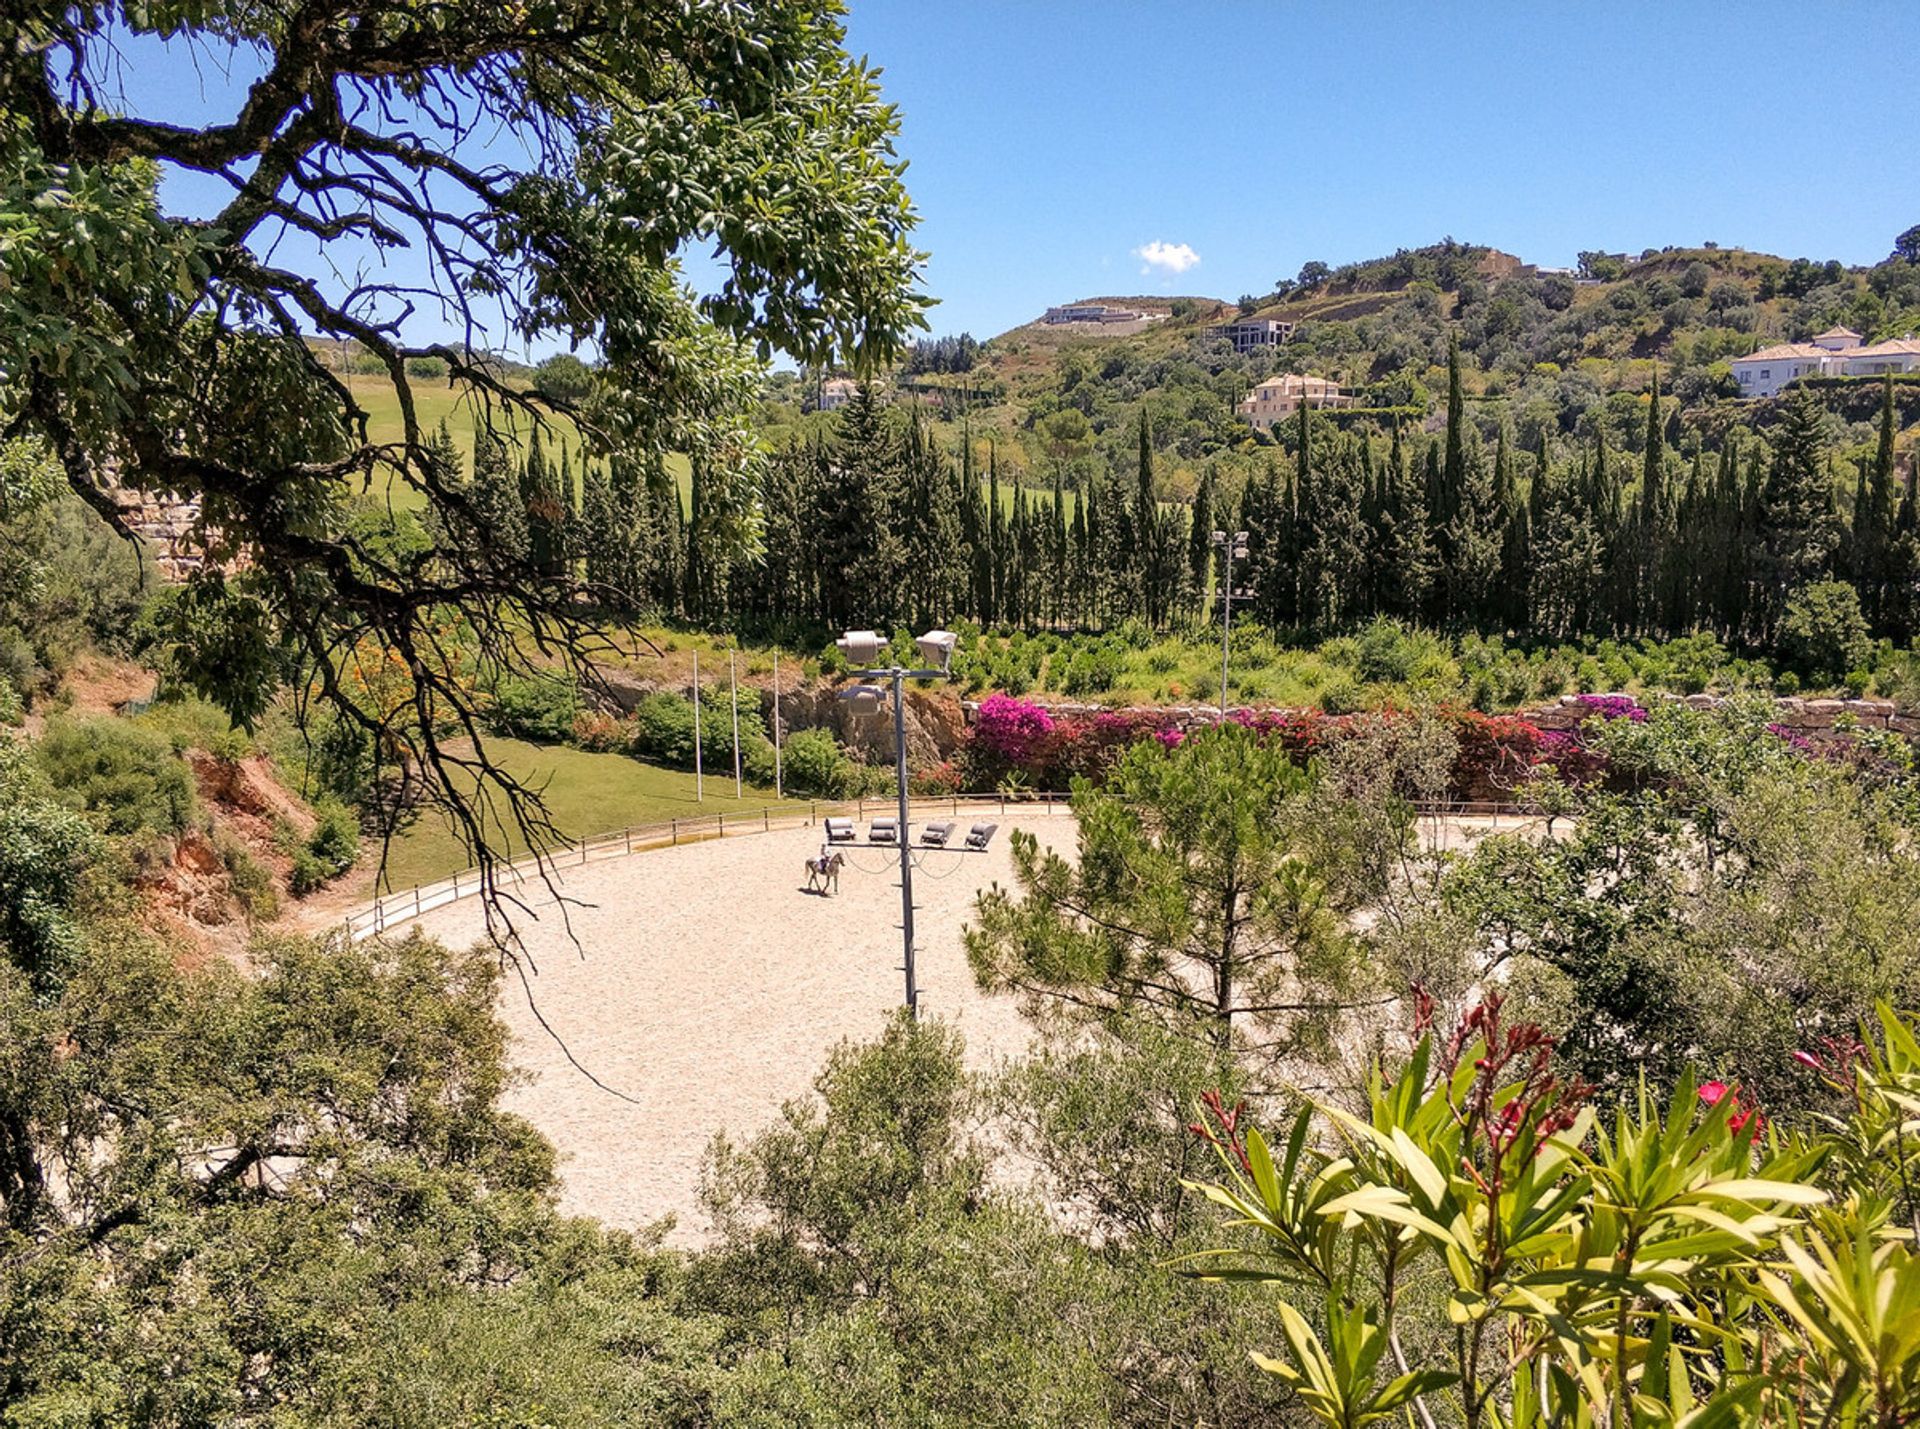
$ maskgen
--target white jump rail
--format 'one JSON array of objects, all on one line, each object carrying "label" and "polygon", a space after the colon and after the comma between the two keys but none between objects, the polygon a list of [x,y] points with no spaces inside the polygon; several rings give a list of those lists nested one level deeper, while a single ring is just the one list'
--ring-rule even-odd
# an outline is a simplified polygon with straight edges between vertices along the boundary
[{"label": "white jump rail", "polygon": [[[876,798],[839,801],[811,801],[803,806],[767,806],[758,810],[685,816],[593,835],[538,856],[528,856],[496,868],[495,884],[502,887],[519,887],[542,875],[557,876],[572,868],[684,843],[811,826],[825,817],[850,815],[864,821],[870,808],[878,815],[897,811],[897,799]],[[389,932],[428,913],[484,891],[481,870],[471,865],[449,877],[387,894],[348,914],[343,923],[350,939],[357,942]],[[910,814],[975,812],[1064,807],[1070,797],[1064,793],[913,798],[909,804]]]}]

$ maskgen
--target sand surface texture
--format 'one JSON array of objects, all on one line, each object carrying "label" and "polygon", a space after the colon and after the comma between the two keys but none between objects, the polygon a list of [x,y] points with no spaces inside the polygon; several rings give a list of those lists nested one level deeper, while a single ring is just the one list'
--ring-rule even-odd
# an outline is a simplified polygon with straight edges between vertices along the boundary
[{"label": "sand surface texture", "polygon": [[[708,1230],[697,1196],[701,1155],[716,1130],[741,1139],[772,1120],[783,1100],[806,1094],[829,1049],[842,1038],[874,1038],[903,997],[897,855],[879,848],[851,848],[836,897],[806,894],[803,863],[824,837],[818,827],[783,830],[638,853],[564,872],[572,928],[580,946],[569,943],[555,899],[533,882],[522,890],[540,920],[518,919],[539,974],[531,980],[538,1010],[584,1067],[631,1102],[598,1089],[575,1069],[537,1021],[516,981],[504,987],[501,1007],[525,1081],[509,1093],[507,1106],[529,1118],[559,1148],[563,1208],[628,1227],[675,1215],[674,1243],[699,1244]],[[1012,883],[1008,833],[1021,826],[1070,854],[1075,824],[1064,811],[1005,818],[987,854],[927,851],[915,869],[917,967],[923,1014],[949,1020],[962,1032],[978,1065],[1023,1049],[1027,1033],[1012,1001],[980,993],[966,965],[960,933],[980,889]],[[470,898],[419,919],[422,930],[458,946],[483,936],[481,905]],[[956,840],[971,820],[998,816],[962,814]]]}]

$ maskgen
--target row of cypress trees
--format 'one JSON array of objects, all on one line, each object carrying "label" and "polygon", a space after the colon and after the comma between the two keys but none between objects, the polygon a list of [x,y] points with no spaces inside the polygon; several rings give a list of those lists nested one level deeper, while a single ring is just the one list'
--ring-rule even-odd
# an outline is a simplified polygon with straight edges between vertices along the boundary
[{"label": "row of cypress trees", "polygon": [[1673,452],[1656,384],[1639,459],[1593,440],[1520,452],[1500,428],[1489,451],[1465,410],[1457,345],[1450,358],[1446,427],[1431,436],[1395,430],[1384,438],[1340,432],[1304,406],[1293,421],[1291,453],[1274,457],[1227,498],[1209,471],[1189,504],[1158,499],[1151,433],[1142,415],[1132,472],[1099,471],[1073,492],[1056,469],[1051,493],[1003,485],[995,450],[945,453],[917,420],[894,422],[865,388],[843,410],[838,435],[778,452],[764,468],[764,556],[734,561],[705,513],[698,471],[687,503],[664,466],[586,466],[576,487],[570,456],[533,441],[521,461],[484,436],[476,449],[472,489],[483,519],[547,579],[584,579],[594,597],[611,608],[723,623],[737,618],[882,626],[970,618],[986,625],[1104,628],[1132,619],[1157,629],[1209,613],[1214,592],[1212,529],[1247,529],[1251,554],[1235,576],[1254,614],[1271,626],[1333,629],[1380,614],[1441,625],[1578,635],[1670,636],[1705,628],[1740,643],[1765,644],[1791,591],[1830,575],[1852,580],[1876,629],[1904,640],[1920,629],[1920,519],[1913,473],[1898,479],[1892,382],[1884,389],[1879,445],[1844,514],[1838,503],[1817,395],[1797,393],[1767,443],[1735,430],[1716,451]]}]

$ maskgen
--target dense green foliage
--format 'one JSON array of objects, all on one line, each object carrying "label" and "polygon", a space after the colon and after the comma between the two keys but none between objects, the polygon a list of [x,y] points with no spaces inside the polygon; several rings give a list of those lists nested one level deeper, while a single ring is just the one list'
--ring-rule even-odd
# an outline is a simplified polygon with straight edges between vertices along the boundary
[{"label": "dense green foliage", "polygon": [[[761,461],[748,410],[770,354],[867,366],[891,356],[920,320],[910,210],[874,72],[846,54],[836,5],[779,1],[687,9],[613,0],[573,0],[525,13],[469,0],[428,10],[377,0],[312,12],[234,3],[91,7],[32,0],[10,10],[0,101],[0,422],[44,447],[74,498],[124,534],[135,520],[113,490],[179,503],[203,552],[166,629],[174,675],[251,724],[288,677],[392,759],[404,757],[457,806],[472,806],[465,754],[444,749],[441,730],[473,715],[473,673],[522,675],[557,654],[583,665],[593,626],[567,542],[571,473],[532,448],[515,478],[518,522],[503,525],[487,460],[470,479],[418,414],[416,383],[447,381],[474,416],[482,457],[565,421],[616,483],[685,452],[701,471],[701,537],[730,557],[754,549]],[[236,64],[233,112],[182,125],[125,97],[114,66],[126,35],[180,49],[218,45]],[[372,435],[367,410],[321,355],[347,341],[379,365],[402,420],[396,440]],[[475,344],[591,347],[597,365],[542,369],[530,385],[497,365]],[[211,176],[202,211],[169,212],[157,179],[169,167]],[[425,274],[356,276],[366,246],[414,249]],[[679,257],[690,245],[714,250],[722,271],[704,296],[688,285]],[[492,780],[523,833],[540,827],[531,790]],[[394,659],[372,686],[353,678],[356,654]],[[479,165],[466,141],[484,130],[494,151]]]}]

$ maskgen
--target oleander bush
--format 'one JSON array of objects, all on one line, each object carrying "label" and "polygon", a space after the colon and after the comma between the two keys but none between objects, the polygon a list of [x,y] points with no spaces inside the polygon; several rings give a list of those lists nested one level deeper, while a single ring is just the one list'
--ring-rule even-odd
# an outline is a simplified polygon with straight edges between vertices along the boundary
[{"label": "oleander bush", "polygon": [[1596,1105],[1586,1084],[1556,1075],[1553,1040],[1539,1026],[1506,1018],[1499,994],[1488,994],[1444,1037],[1431,1027],[1428,1001],[1412,1054],[1376,1063],[1367,1097],[1355,1107],[1303,1097],[1273,1140],[1249,1123],[1243,1107],[1209,1093],[1191,1130],[1214,1149],[1224,1177],[1195,1185],[1246,1238],[1186,1260],[1191,1275],[1274,1287],[1277,1334],[1251,1357],[1291,1389],[1298,1411],[1331,1429],[1387,1419],[1483,1425],[1903,1425],[1920,1415],[1919,1141],[1907,1132],[1920,1083],[1920,1047],[1911,1021],[1882,1004],[1872,1027],[1795,1054],[1802,1077],[1823,1084],[1836,1110],[1822,1122],[1783,1130],[1744,1089],[1686,1071],[1663,1097],[1643,1083],[1622,1105]]}]

